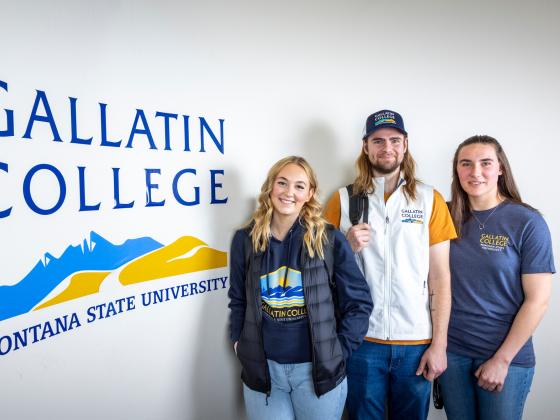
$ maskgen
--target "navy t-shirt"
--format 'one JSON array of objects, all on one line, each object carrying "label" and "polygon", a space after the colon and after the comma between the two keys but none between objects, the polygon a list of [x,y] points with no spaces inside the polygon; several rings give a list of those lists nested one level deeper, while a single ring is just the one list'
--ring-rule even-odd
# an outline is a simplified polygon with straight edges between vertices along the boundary
[{"label": "navy t-shirt", "polygon": [[[544,220],[540,214],[521,205],[505,201],[493,209],[473,212],[478,220],[471,216],[462,226],[461,238],[451,242],[450,255],[450,262],[452,285],[452,308],[448,336],[448,351],[475,358],[487,359],[493,356],[503,342],[524,299],[521,274],[544,273],[555,273],[550,233]],[[524,345],[512,361],[512,365],[530,367],[535,366],[535,359],[531,337]],[[481,230],[480,222],[485,225]]]}]

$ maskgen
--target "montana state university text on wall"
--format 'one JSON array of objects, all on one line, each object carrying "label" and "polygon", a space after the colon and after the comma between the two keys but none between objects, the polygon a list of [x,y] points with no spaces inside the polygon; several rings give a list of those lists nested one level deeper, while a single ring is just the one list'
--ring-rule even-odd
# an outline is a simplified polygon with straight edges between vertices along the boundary
[{"label": "montana state university text on wall", "polygon": [[12,352],[80,327],[84,324],[90,324],[99,320],[111,318],[135,310],[139,307],[145,308],[154,305],[161,304],[202,294],[226,289],[228,284],[228,276],[206,279],[142,293],[140,296],[130,295],[90,306],[81,314],[74,312],[70,314],[65,314],[50,320],[43,321],[23,328],[6,335],[0,334],[0,356],[4,356]]},{"label": "montana state university text on wall", "polygon": [[[155,118],[163,125],[159,143],[153,135],[144,111],[137,108],[126,143],[121,139],[110,139],[107,133],[107,104],[99,103],[99,126],[100,138],[88,137],[80,137],[77,122],[77,98],[69,97],[69,122],[71,137],[65,142],[59,133],[60,121],[56,121],[45,92],[37,89],[35,99],[22,137],[18,141],[32,141],[32,132],[36,124],[43,124],[51,131],[53,145],[64,143],[74,144],[78,147],[95,146],[108,148],[105,150],[142,148],[151,151],[208,153],[206,140],[209,136],[214,146],[210,149],[224,156],[224,119],[219,119],[219,137],[214,133],[205,117],[198,117],[199,139],[197,150],[192,150],[190,131],[189,115],[181,115],[183,137],[175,143],[171,137],[170,125],[175,121],[179,124],[179,114],[156,111]],[[76,211],[98,211],[104,204],[87,195],[87,182],[94,182],[97,174],[89,174],[85,166],[77,165],[75,173],[65,174],[51,163],[40,163],[28,169],[23,179],[15,179],[10,176],[9,162],[0,161],[0,184],[15,183],[22,186],[22,195],[27,208],[40,215],[49,215],[57,212],[64,204],[67,193],[67,179],[70,175],[78,186],[79,206]],[[202,202],[210,204],[223,204],[228,201],[222,190],[223,169],[209,169],[202,173],[194,167],[178,169],[167,181],[172,190],[172,200],[183,206],[191,206],[198,205]],[[136,197],[126,197],[121,191],[121,176],[138,179],[140,174],[145,184],[145,207],[165,206],[167,198],[154,193],[160,186],[159,178],[165,174],[160,168],[144,168],[141,174],[137,172],[131,174],[125,168],[111,167],[106,170],[112,175],[113,202],[112,209],[125,209],[138,205]],[[47,175],[53,178],[59,187],[52,192],[55,204],[50,206],[41,206],[34,198],[32,187],[33,178]],[[0,121],[0,138],[15,138],[16,132],[13,109],[4,108],[5,121]],[[0,209],[0,219],[11,216],[14,206]],[[208,186],[209,192],[208,197],[200,197],[201,186]],[[0,79],[0,91],[8,92],[8,84]]]}]

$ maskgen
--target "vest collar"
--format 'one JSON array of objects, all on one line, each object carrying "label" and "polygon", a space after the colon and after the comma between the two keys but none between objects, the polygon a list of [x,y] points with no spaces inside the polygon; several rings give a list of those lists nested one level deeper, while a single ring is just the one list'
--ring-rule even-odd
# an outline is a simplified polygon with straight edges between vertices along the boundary
[{"label": "vest collar", "polygon": [[[384,200],[384,190],[385,178],[383,177],[373,177],[374,192],[373,195],[377,196],[380,200]],[[404,179],[404,175],[402,171],[401,171],[399,175],[399,179],[396,190],[397,190],[401,187],[406,184],[406,180]]]}]

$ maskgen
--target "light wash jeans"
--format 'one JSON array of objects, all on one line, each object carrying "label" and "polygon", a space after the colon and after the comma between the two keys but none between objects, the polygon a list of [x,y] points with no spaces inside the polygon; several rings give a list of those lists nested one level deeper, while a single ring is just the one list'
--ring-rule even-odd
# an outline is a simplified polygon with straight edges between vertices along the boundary
[{"label": "light wash jeans", "polygon": [[342,415],[347,392],[347,383],[346,379],[333,389],[320,397],[316,396],[313,383],[311,363],[283,364],[267,360],[271,379],[271,392],[268,398],[266,394],[252,390],[243,384],[245,406],[248,420],[271,420],[275,419],[288,420],[296,419],[301,420],[339,420]]},{"label": "light wash jeans", "polygon": [[440,378],[440,384],[446,413],[449,420],[469,420],[473,419],[486,420],[521,420],[525,402],[530,389],[534,372],[534,368],[510,366],[501,392],[489,392],[476,385],[478,380],[473,374],[485,360],[472,358],[449,352],[447,354],[448,368]]},{"label": "light wash jeans", "polygon": [[416,420],[425,420],[428,415],[431,387],[431,383],[421,375],[417,377],[416,373],[420,360],[428,345],[404,345],[382,344],[364,341],[358,349],[351,355],[347,368],[348,380],[348,395],[347,404],[350,420],[385,420],[387,414],[389,419]]}]

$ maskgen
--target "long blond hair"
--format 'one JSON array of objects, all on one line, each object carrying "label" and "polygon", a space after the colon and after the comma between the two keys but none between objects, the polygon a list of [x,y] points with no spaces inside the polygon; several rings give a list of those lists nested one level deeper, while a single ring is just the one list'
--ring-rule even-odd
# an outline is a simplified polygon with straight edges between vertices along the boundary
[{"label": "long blond hair", "polygon": [[327,239],[326,230],[326,222],[322,215],[322,208],[317,198],[318,190],[318,184],[316,176],[313,170],[309,164],[304,158],[297,156],[288,156],[278,161],[271,167],[265,180],[262,185],[260,194],[258,198],[258,205],[248,224],[252,226],[250,233],[254,252],[264,252],[269,244],[271,233],[270,227],[274,208],[270,196],[275,180],[282,169],[289,164],[296,164],[304,170],[309,180],[309,186],[313,193],[309,201],[304,204],[299,214],[300,222],[305,227],[304,242],[305,246],[310,257],[314,257],[316,252],[322,258],[324,258],[323,246]]},{"label": "long blond hair", "polygon": [[[373,181],[374,175],[373,169],[368,156],[364,149],[367,139],[364,139],[359,157],[356,161],[357,176],[353,184],[353,195],[365,195],[373,193],[375,189]],[[401,165],[401,170],[406,183],[403,187],[404,193],[407,200],[416,200],[416,186],[418,181],[415,176],[415,162],[409,151],[408,142],[408,137],[405,135],[405,139],[407,146]]]}]

